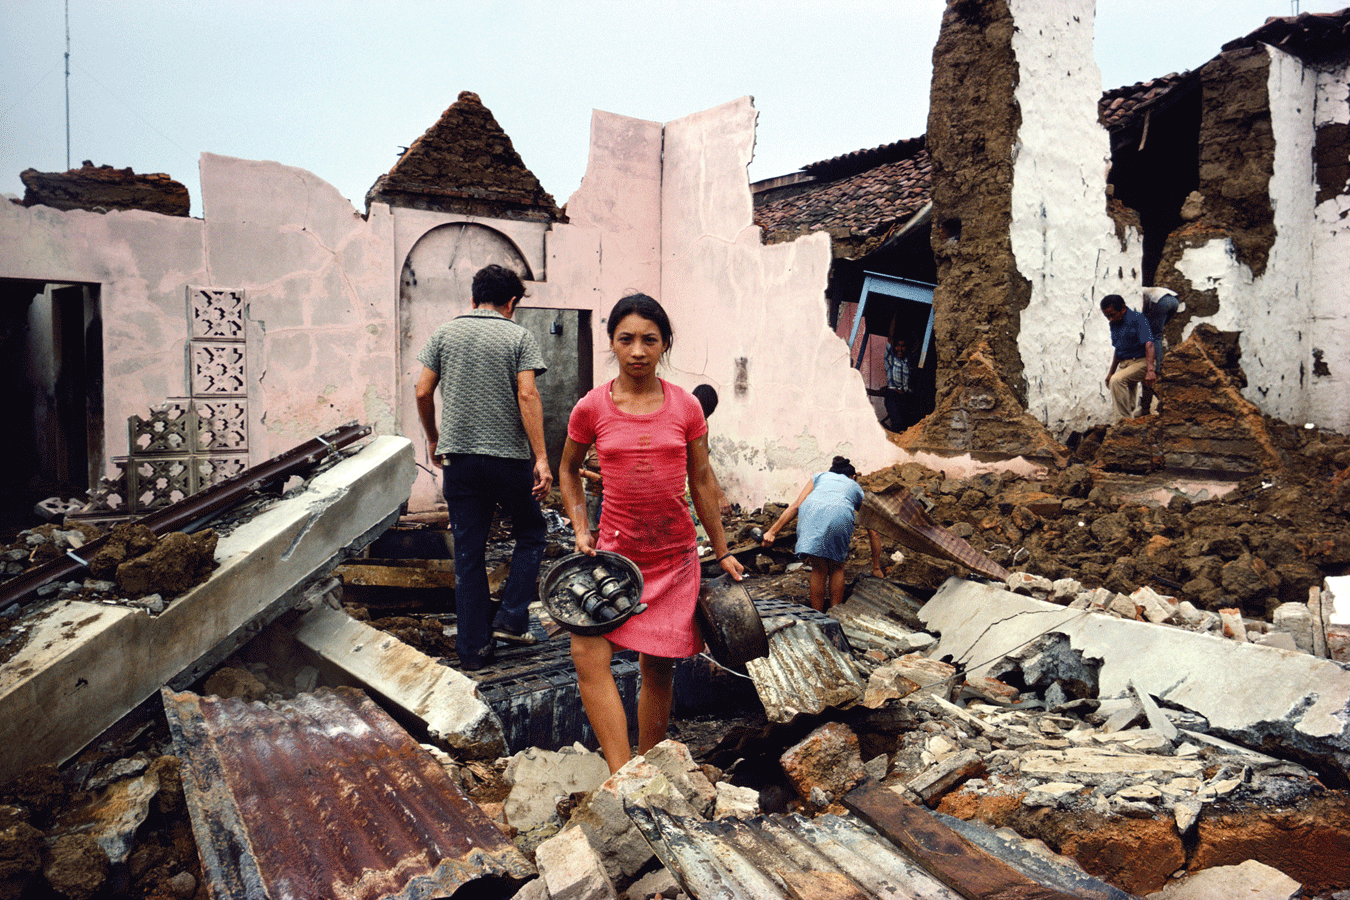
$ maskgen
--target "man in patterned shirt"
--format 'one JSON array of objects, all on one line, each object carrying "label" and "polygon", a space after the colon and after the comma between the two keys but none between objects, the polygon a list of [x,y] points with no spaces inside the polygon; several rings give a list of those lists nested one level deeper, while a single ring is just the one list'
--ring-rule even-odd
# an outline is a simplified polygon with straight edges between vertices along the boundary
[{"label": "man in patterned shirt", "polygon": [[[439,327],[417,358],[425,366],[415,388],[419,416],[428,441],[429,456],[442,464],[444,490],[454,542],[456,589],[456,647],[462,669],[473,672],[492,662],[495,630],[504,638],[527,636],[529,604],[535,593],[547,528],[538,501],[547,494],[553,482],[545,450],[542,405],[535,380],[546,368],[536,338],[511,320],[525,289],[517,273],[496,264],[476,272],[472,285],[473,310]],[[485,548],[494,513],[498,505],[511,520],[514,549],[508,578],[494,622],[485,566]],[[434,401],[439,386],[442,410],[438,425]]]}]

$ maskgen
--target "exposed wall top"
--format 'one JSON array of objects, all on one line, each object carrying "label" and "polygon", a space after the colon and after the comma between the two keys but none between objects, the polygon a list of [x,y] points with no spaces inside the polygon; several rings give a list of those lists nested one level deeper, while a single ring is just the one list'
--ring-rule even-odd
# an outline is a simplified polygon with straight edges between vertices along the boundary
[{"label": "exposed wall top", "polygon": [[551,222],[564,219],[553,198],[524,164],[511,141],[476,94],[465,90],[431,127],[409,147],[386,175],[379,177],[366,196],[366,205],[379,202],[394,206],[501,218]]},{"label": "exposed wall top", "polygon": [[26,188],[22,206],[43,205],[62,210],[78,209],[99,212],[140,209],[172,216],[189,216],[190,198],[187,188],[164,173],[136,175],[131,168],[116,169],[111,166],[96,166],[86,159],[80,168],[61,173],[45,173],[29,168],[19,174]]}]

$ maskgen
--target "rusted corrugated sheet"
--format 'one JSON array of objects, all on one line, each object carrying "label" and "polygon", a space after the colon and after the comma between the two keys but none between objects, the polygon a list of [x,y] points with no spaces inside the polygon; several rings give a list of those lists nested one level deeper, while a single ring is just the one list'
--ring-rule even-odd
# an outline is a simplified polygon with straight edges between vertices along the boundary
[{"label": "rusted corrugated sheet", "polygon": [[831,707],[848,707],[862,697],[866,686],[849,656],[839,650],[815,624],[787,616],[775,616],[764,619],[765,630],[769,637],[770,657],[748,661],[747,669],[770,721],[784,722],[801,713],[819,713]]},{"label": "rusted corrugated sheet", "polygon": [[889,898],[896,900],[960,900],[960,896],[911,862],[895,846],[856,818],[825,815],[810,820],[798,815],[770,815],[747,820],[729,819],[710,821],[673,815],[655,807],[628,805],[626,811],[663,864],[677,877],[686,892],[698,900],[769,900],[775,898],[850,900]]},{"label": "rusted corrugated sheet", "polygon": [[414,739],[359,690],[340,687],[269,705],[163,691],[162,695],[174,741],[204,876],[213,900],[411,898],[447,897],[465,883],[491,875],[523,880],[536,874],[529,862]]},{"label": "rusted corrugated sheet", "polygon": [[859,515],[859,525],[891,538],[912,550],[959,563],[977,573],[998,581],[1006,581],[1010,572],[930,517],[924,507],[908,490],[901,488],[885,495],[866,491]]}]

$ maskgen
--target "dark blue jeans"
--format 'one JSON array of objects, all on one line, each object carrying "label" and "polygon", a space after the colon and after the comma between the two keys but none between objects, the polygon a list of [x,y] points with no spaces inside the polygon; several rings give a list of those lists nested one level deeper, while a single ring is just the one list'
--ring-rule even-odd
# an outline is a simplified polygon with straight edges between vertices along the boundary
[{"label": "dark blue jeans", "polygon": [[528,628],[528,605],[533,601],[548,528],[537,501],[532,497],[533,461],[470,454],[451,454],[443,468],[443,486],[454,543],[456,587],[456,648],[461,659],[475,659],[492,646],[493,621],[485,563],[485,549],[494,513],[498,505],[511,520],[514,545],[509,577],[504,587],[501,606],[494,625],[518,633]]}]

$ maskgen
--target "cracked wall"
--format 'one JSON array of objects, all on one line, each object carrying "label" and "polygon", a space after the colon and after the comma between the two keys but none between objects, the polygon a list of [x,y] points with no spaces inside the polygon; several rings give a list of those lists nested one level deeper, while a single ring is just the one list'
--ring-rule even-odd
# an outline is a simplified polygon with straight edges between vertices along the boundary
[{"label": "cracked wall", "polygon": [[[936,52],[928,138],[933,161],[934,247],[940,278],[936,299],[941,398],[956,358],[979,340],[988,340],[995,367],[1030,411],[1058,437],[1110,419],[1110,402],[1102,382],[1111,358],[1108,328],[1097,305],[1104,294],[1120,293],[1137,308],[1142,279],[1143,245],[1137,217],[1127,208],[1108,213],[1109,141],[1096,116],[1101,77],[1092,57],[1093,0],[1040,5],[1026,0],[960,0],[949,4]],[[1320,71],[1277,49],[1262,47],[1225,53],[1207,65],[1200,142],[1201,217],[1171,235],[1155,282],[1174,287],[1187,303],[1172,338],[1185,338],[1200,322],[1240,334],[1247,398],[1269,415],[1344,431],[1350,424],[1341,381],[1350,353],[1350,330],[1343,302],[1350,215],[1344,182],[1344,141],[1335,140],[1348,118],[1344,63]]]}]

